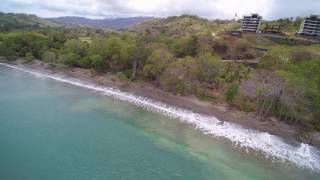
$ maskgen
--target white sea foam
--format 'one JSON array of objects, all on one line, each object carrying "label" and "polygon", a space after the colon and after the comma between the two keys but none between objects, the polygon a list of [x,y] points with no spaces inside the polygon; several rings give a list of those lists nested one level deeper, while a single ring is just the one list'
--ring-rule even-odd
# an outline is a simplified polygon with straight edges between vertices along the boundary
[{"label": "white sea foam", "polygon": [[191,124],[196,128],[211,136],[225,138],[231,141],[234,145],[242,148],[248,151],[250,149],[264,154],[267,158],[271,158],[274,160],[292,163],[299,167],[313,170],[319,172],[320,170],[320,153],[318,149],[310,145],[305,144],[293,145],[285,143],[281,138],[264,132],[243,128],[242,126],[232,123],[227,122],[221,123],[216,117],[199,114],[188,110],[175,107],[143,97],[134,95],[130,93],[124,92],[117,89],[102,86],[78,80],[65,77],[31,70],[21,67],[4,63],[0,63],[1,65],[29,73],[38,77],[42,77],[90,89],[94,90],[103,94],[135,105],[143,108],[149,111],[160,113],[175,119],[178,119],[182,122]]}]

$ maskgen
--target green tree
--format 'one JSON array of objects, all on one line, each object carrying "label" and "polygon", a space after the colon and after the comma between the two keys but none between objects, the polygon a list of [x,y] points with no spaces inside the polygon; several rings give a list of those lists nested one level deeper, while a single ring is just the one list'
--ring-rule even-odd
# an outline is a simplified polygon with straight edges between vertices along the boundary
[{"label": "green tree", "polygon": [[175,57],[180,58],[187,56],[190,56],[195,57],[197,53],[198,48],[197,37],[195,36],[193,36],[191,37],[177,38],[172,41],[174,42],[171,42],[170,47],[172,51],[175,56]]},{"label": "green tree", "polygon": [[132,67],[132,72],[130,76],[130,79],[133,80],[137,77],[136,76],[137,71],[142,64],[147,60],[149,54],[149,50],[146,46],[146,44],[145,42],[141,36],[134,36],[130,41],[129,45],[127,49],[129,55],[128,58],[128,63],[129,67],[128,68]]},{"label": "green tree", "polygon": [[77,65],[78,62],[77,62],[80,57],[77,54],[70,52],[69,53],[63,54],[62,53],[59,57],[59,61],[68,66],[68,67],[72,67],[76,65]]},{"label": "green tree", "polygon": [[102,56],[100,55],[93,55],[89,57],[89,58],[91,62],[91,66],[96,70],[99,72],[103,72],[106,68],[106,64],[103,60]]},{"label": "green tree", "polygon": [[42,50],[47,48],[49,41],[48,37],[45,36],[41,34],[34,32],[27,32],[19,31],[17,32],[11,32],[3,36],[3,45],[5,48],[4,52],[4,56],[9,57],[25,57],[28,52],[33,53],[34,57],[40,59]]},{"label": "green tree", "polygon": [[209,53],[208,53],[200,57],[199,58],[198,62],[199,66],[199,70],[198,75],[199,80],[209,83],[212,83],[213,81],[221,76],[223,76],[222,75],[224,71],[224,67],[222,63],[217,60],[218,58],[214,56]]},{"label": "green tree", "polygon": [[194,92],[194,91],[198,85],[197,76],[198,65],[196,59],[192,57],[188,56],[187,57],[181,58],[167,66],[165,70],[162,74],[160,78],[160,84],[163,89],[177,94],[178,93],[189,93]]},{"label": "green tree", "polygon": [[83,57],[87,55],[88,45],[86,42],[82,42],[81,40],[77,39],[72,39],[70,40],[69,40],[65,42],[63,51],[67,53],[72,53],[76,54],[81,57]]},{"label": "green tree", "polygon": [[42,58],[42,60],[45,62],[50,63],[54,63],[57,59],[57,57],[55,53],[51,51],[47,50],[43,53]]},{"label": "green tree", "polygon": [[90,54],[92,55],[97,54],[101,56],[105,61],[108,65],[108,66],[111,70],[116,71],[122,70],[129,66],[129,58],[134,49],[134,45],[131,41],[126,41],[114,35],[111,36],[107,38],[100,38],[94,39],[92,44],[90,47]]},{"label": "green tree", "polygon": [[148,78],[154,80],[159,78],[161,74],[170,63],[174,61],[174,58],[172,54],[165,49],[156,49],[152,51],[150,56],[148,58],[145,65],[144,64],[143,71],[144,75]]}]

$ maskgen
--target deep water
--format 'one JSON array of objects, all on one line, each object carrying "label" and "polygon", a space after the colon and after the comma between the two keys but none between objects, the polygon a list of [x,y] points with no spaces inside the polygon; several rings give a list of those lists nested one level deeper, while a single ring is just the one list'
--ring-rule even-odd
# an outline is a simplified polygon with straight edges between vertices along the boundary
[{"label": "deep water", "polygon": [[318,179],[320,175],[307,169],[299,168],[291,163],[285,163],[273,162],[260,153],[249,152],[235,147],[228,141],[221,138],[213,138],[196,129],[191,125],[165,116],[157,113],[148,112],[141,108],[101,95],[94,91],[44,78],[39,77],[0,65],[0,180],[7,180],[97,180],[112,179],[152,180],[179,179],[183,180],[260,179]]}]

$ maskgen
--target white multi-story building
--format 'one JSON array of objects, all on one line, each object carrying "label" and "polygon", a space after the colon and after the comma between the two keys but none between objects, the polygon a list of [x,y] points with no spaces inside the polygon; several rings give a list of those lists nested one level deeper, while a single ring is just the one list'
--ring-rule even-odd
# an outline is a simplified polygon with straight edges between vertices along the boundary
[{"label": "white multi-story building", "polygon": [[249,16],[243,16],[243,19],[241,21],[241,30],[245,32],[253,32],[258,33],[260,32],[259,28],[260,29],[261,22],[262,20],[262,16],[260,16],[257,14],[252,14]]},{"label": "white multi-story building", "polygon": [[320,37],[320,16],[316,15],[311,15],[311,16],[304,18],[301,24],[301,26],[299,32],[300,35],[311,36],[313,36]]}]

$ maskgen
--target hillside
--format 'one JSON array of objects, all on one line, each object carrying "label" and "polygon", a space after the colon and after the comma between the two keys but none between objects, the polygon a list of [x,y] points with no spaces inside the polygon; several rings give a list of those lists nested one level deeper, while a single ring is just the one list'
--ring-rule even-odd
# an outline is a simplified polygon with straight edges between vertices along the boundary
[{"label": "hillside", "polygon": [[201,100],[216,103],[226,104],[246,112],[253,112],[263,120],[267,120],[271,117],[302,128],[320,131],[320,123],[318,118],[320,114],[320,90],[319,86],[320,68],[319,58],[320,46],[316,44],[302,45],[298,43],[292,43],[292,39],[288,38],[280,42],[261,34],[251,34],[244,33],[240,36],[233,36],[223,31],[240,26],[236,21],[210,20],[203,19],[196,16],[185,15],[177,17],[171,17],[164,19],[156,19],[140,24],[128,29],[130,31],[107,31],[99,29],[85,28],[66,28],[44,29],[28,31],[16,31],[4,33],[0,33],[0,55],[12,60],[23,57],[28,63],[38,59],[57,67],[89,69],[98,74],[113,74],[123,82],[123,86],[140,81],[180,96],[193,96]]},{"label": "hillside", "polygon": [[58,23],[69,26],[86,26],[98,28],[104,28],[121,29],[125,29],[131,26],[136,25],[145,21],[147,21],[153,19],[152,17],[131,17],[127,18],[103,19],[91,19],[83,17],[65,16],[67,17],[50,18],[46,19],[53,22]]},{"label": "hillside", "polygon": [[50,27],[54,27],[59,26],[59,25],[55,23],[38,17],[34,15],[23,14],[5,13],[0,12],[0,31],[7,31],[17,29],[28,29],[33,28]]},{"label": "hillside", "polygon": [[225,30],[226,29],[231,29],[239,27],[240,25],[239,23],[232,21],[228,21],[216,20],[212,21],[195,16],[191,15],[184,15],[180,16],[176,16],[170,17],[163,19],[158,18],[150,21],[144,22],[131,28],[129,30],[140,32],[149,32],[155,35],[164,34],[172,36],[183,35],[188,35],[205,34],[212,33]]},{"label": "hillside", "polygon": [[115,29],[125,29],[135,25],[137,25],[146,21],[153,19],[152,17],[134,17],[126,18],[104,19],[90,19],[82,17],[74,17],[70,16],[66,17],[50,18],[41,18],[35,15],[23,14],[8,13],[4,13],[0,12],[0,31],[8,31],[16,29],[31,29],[47,27],[60,27],[62,26],[81,27],[108,28]]}]

